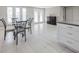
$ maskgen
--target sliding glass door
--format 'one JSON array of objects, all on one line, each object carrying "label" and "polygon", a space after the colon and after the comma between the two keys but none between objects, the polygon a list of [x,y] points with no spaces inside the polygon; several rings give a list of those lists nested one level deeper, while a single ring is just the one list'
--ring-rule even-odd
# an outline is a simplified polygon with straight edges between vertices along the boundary
[{"label": "sliding glass door", "polygon": [[20,21],[20,8],[15,8],[15,13],[17,19],[18,17],[17,21]]},{"label": "sliding glass door", "polygon": [[34,9],[34,23],[43,23],[44,21],[44,9]]},{"label": "sliding glass door", "polygon": [[26,8],[22,8],[22,20],[25,21],[26,19]]},{"label": "sliding glass door", "polygon": [[44,22],[44,10],[41,9],[39,12],[39,22]]},{"label": "sliding glass door", "polygon": [[[13,21],[12,18],[18,18],[17,21],[24,20],[26,20],[27,17],[26,16],[30,17],[28,16],[33,16],[34,18],[34,23],[43,23],[45,21],[44,17],[45,19],[44,14],[44,9],[42,8],[34,8],[34,12],[33,10],[28,8],[28,9],[24,7],[7,7],[7,12],[8,22],[12,23],[11,22]],[[28,11],[28,12],[27,13],[27,11]]]},{"label": "sliding glass door", "polygon": [[34,23],[38,23],[39,22],[38,17],[38,9],[35,9],[34,12]]},{"label": "sliding glass door", "polygon": [[27,15],[26,10],[26,8],[18,7],[7,7],[7,20],[9,24],[13,24],[12,23],[14,20],[11,19],[14,18],[19,18],[15,20],[17,20],[17,21],[24,20],[25,22],[26,18],[26,13]]},{"label": "sliding glass door", "polygon": [[12,7],[8,7],[7,10],[7,18],[8,24],[11,24],[12,23],[12,19],[11,19],[13,15],[13,8]]}]

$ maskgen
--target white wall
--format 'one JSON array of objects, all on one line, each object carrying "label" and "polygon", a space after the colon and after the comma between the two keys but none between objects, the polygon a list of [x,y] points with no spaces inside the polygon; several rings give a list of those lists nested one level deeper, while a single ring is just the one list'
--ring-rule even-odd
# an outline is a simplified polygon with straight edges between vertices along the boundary
[{"label": "white wall", "polygon": [[56,6],[49,8],[47,8],[45,10],[45,18],[47,22],[47,16],[56,16],[57,17],[57,21],[62,21],[63,19],[63,7]]}]

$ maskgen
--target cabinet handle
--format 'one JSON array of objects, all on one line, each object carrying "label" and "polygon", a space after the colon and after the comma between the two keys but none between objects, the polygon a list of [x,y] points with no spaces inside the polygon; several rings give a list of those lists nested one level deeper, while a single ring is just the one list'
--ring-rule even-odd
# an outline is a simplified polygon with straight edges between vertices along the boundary
[{"label": "cabinet handle", "polygon": [[67,28],[71,28],[73,27],[69,27]]},{"label": "cabinet handle", "polygon": [[66,29],[68,28],[63,28]]},{"label": "cabinet handle", "polygon": [[73,34],[68,32],[69,35],[71,35]]},{"label": "cabinet handle", "polygon": [[66,41],[70,44],[74,44],[72,42],[68,41]]}]

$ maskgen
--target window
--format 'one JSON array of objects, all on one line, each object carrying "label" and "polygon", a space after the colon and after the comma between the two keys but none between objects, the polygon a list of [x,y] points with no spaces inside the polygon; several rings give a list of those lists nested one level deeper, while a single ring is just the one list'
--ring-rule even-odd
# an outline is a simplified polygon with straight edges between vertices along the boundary
[{"label": "window", "polygon": [[7,7],[7,19],[8,23],[12,23],[12,19],[13,13],[13,8],[11,7]]},{"label": "window", "polygon": [[16,8],[16,18],[18,18],[17,21],[20,21],[20,8]]},{"label": "window", "polygon": [[40,22],[43,22],[43,13],[44,12],[40,11]]},{"label": "window", "polygon": [[22,20],[26,20],[26,8],[22,8]]},{"label": "window", "polygon": [[34,23],[40,23],[44,22],[44,9],[34,9]]},{"label": "window", "polygon": [[38,23],[38,10],[36,8],[34,11],[34,22],[37,23]]}]

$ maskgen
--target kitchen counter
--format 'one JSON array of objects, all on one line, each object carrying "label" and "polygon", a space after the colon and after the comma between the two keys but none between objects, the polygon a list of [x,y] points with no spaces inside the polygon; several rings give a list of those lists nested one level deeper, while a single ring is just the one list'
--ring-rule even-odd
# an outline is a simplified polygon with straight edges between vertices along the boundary
[{"label": "kitchen counter", "polygon": [[59,22],[56,23],[58,23],[70,25],[77,26],[79,26],[79,22],[70,22],[63,21]]}]

